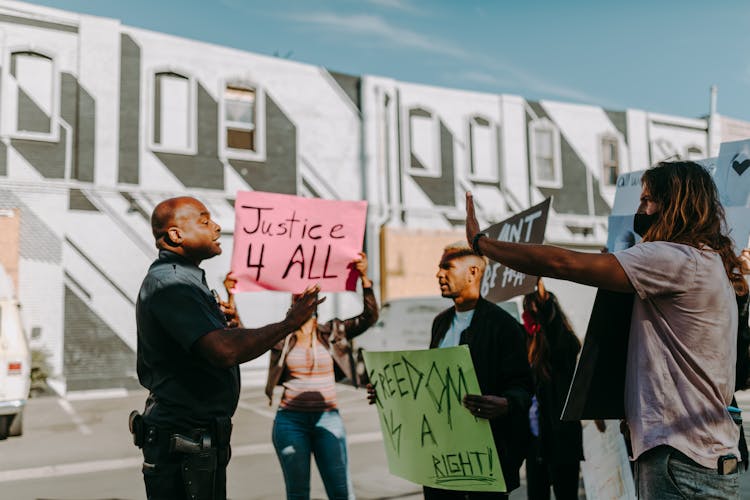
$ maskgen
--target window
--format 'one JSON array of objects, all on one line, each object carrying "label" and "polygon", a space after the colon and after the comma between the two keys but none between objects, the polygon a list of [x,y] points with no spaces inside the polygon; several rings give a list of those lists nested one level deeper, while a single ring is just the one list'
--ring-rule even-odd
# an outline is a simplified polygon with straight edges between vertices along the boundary
[{"label": "window", "polygon": [[552,122],[544,118],[532,122],[529,127],[530,137],[529,141],[531,152],[530,158],[532,179],[536,186],[543,187],[558,188],[562,187],[562,178],[560,152],[560,138],[559,131]]},{"label": "window", "polygon": [[221,147],[222,155],[227,158],[248,161],[265,161],[265,117],[266,113],[265,104],[266,99],[264,89],[260,86],[242,77],[223,80],[218,90],[221,97],[220,108],[220,123],[218,129],[218,136]]},{"label": "window", "polygon": [[56,140],[56,133],[54,122],[57,107],[55,69],[53,60],[48,56],[33,51],[19,51],[11,54],[10,63],[10,88],[15,87],[15,92],[9,92],[16,101],[7,107],[15,110],[15,122],[10,129],[24,137]]},{"label": "window", "polygon": [[256,93],[255,89],[229,85],[224,89],[224,124],[226,132],[226,148],[247,151],[256,151]]},{"label": "window", "polygon": [[497,166],[498,162],[496,129],[490,121],[484,118],[477,116],[470,118],[469,125],[470,163],[470,173],[472,178],[476,180],[494,182],[498,180],[498,170]]},{"label": "window", "polygon": [[192,150],[193,146],[194,96],[191,79],[182,75],[171,72],[161,72],[155,74],[154,83],[153,136],[153,144],[156,148],[170,151],[185,152]]},{"label": "window", "polygon": [[409,132],[410,154],[410,167],[414,172],[433,173],[439,173],[440,168],[439,159],[438,132],[435,119],[429,111],[419,108],[409,109]]},{"label": "window", "polygon": [[602,174],[602,184],[608,186],[615,186],[619,175],[619,143],[617,138],[611,137],[604,137],[601,142]]}]

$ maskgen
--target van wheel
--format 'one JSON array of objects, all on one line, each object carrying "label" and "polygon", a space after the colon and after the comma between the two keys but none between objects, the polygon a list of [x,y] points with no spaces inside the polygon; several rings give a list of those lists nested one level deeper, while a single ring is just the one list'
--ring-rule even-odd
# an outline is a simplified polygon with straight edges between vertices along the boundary
[{"label": "van wheel", "polygon": [[4,440],[8,438],[9,434],[10,421],[13,415],[9,416],[7,415],[5,416],[0,416],[0,440]]},{"label": "van wheel", "polygon": [[[12,420],[9,424],[8,431],[8,435],[11,437],[15,437],[23,435],[23,410],[14,416],[12,416]],[[7,417],[11,419],[11,416]]]}]

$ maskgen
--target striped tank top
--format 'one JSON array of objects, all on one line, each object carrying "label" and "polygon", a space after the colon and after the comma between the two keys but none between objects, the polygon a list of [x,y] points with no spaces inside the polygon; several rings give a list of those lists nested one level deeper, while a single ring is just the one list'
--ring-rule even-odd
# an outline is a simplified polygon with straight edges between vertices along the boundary
[{"label": "striped tank top", "polygon": [[284,389],[280,407],[289,410],[314,412],[319,411],[328,411],[337,408],[333,358],[316,337],[312,347],[308,341],[298,341],[287,354],[285,362],[287,369],[285,379],[282,384]]}]

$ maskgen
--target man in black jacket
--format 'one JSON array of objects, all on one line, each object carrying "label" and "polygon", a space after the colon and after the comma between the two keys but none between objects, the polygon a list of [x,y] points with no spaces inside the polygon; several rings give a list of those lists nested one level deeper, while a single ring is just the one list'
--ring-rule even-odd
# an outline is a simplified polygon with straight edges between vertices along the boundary
[{"label": "man in black jacket", "polygon": [[[519,469],[527,451],[528,437],[528,413],[533,389],[531,373],[527,359],[524,333],[519,323],[503,309],[481,297],[480,288],[486,260],[474,253],[466,243],[458,243],[445,247],[437,274],[442,296],[453,300],[454,306],[440,313],[433,322],[430,348],[451,347],[464,344],[468,345],[482,395],[465,395],[464,404],[475,417],[489,420],[508,491],[519,487]],[[462,499],[508,498],[508,493],[485,493],[453,491],[424,487],[424,499]]]}]

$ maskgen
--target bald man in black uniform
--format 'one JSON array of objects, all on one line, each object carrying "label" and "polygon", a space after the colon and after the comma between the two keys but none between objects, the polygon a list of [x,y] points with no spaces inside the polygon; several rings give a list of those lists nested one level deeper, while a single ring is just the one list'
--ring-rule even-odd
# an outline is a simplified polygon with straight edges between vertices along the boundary
[{"label": "bald man in black uniform", "polygon": [[131,414],[131,431],[144,456],[143,473],[148,499],[203,499],[220,500],[226,498],[226,466],[230,457],[231,418],[237,406],[240,388],[239,364],[256,358],[306,322],[320,302],[317,297],[318,287],[310,287],[291,307],[282,321],[254,329],[228,328],[228,319],[235,313],[218,302],[207,285],[200,263],[221,253],[219,225],[213,221],[206,206],[191,196],[167,199],[156,206],[151,217],[152,230],[159,253],[158,259],[151,265],[140,289],[136,307],[138,341],[137,370],[140,383],[150,391],[143,415]]}]

